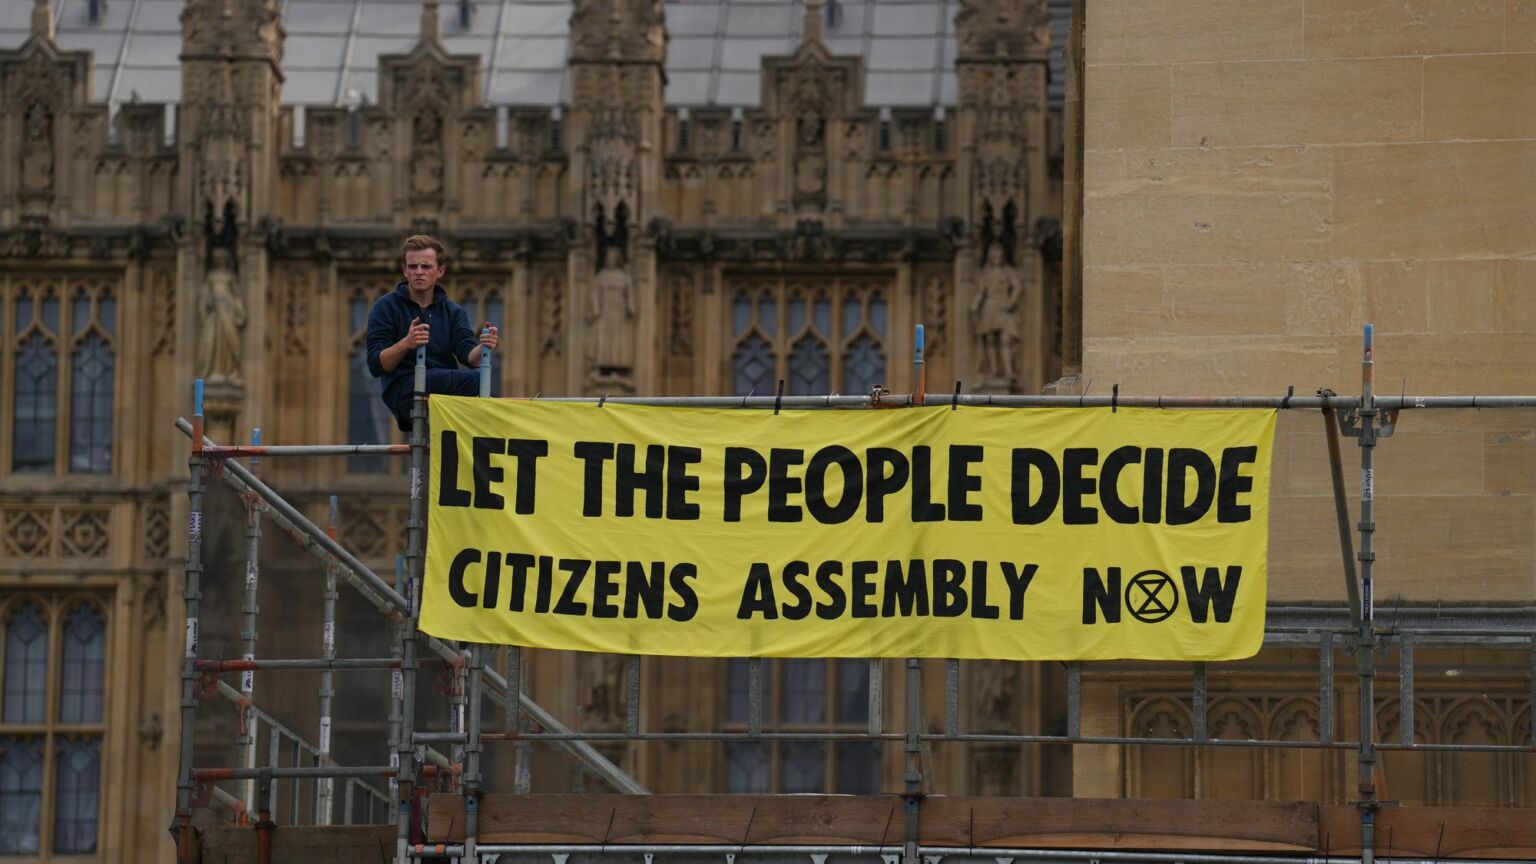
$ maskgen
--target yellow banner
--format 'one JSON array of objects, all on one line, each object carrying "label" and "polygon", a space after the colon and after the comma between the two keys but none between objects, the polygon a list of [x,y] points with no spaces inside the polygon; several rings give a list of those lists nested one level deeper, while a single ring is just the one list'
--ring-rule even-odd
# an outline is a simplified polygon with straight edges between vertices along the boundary
[{"label": "yellow banner", "polygon": [[928,408],[796,411],[716,410],[432,397],[429,535],[421,630],[456,640],[614,653],[713,656],[1227,660],[1252,656],[1261,645],[1265,613],[1268,506],[1274,411]]}]

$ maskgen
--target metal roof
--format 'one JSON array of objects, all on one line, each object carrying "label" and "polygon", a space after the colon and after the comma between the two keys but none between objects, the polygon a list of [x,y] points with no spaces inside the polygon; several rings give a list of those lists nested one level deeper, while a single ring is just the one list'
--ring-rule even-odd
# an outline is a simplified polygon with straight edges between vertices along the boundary
[{"label": "metal roof", "polygon": [[[757,106],[762,56],[791,53],[800,41],[804,10],[803,0],[665,0],[668,45],[666,103],[675,106]],[[281,0],[286,32],[284,102],[297,105],[337,105],[377,101],[379,56],[410,51],[418,41],[420,0]],[[869,106],[914,107],[956,103],[954,19],[960,0],[827,0],[826,45],[833,53],[859,55],[866,59],[865,101]],[[486,104],[552,106],[569,102],[568,31],[573,0],[441,0],[443,42],[449,53],[480,55]],[[58,44],[66,50],[89,50],[94,56],[94,99],[106,102],[178,102],[180,93],[181,0],[106,0],[98,22],[88,21],[90,0],[53,0]],[[0,3],[0,47],[18,47],[29,35],[31,2],[6,0]],[[1051,99],[1057,105],[1061,97],[1060,50],[1071,0],[1049,0],[1054,18]]]}]

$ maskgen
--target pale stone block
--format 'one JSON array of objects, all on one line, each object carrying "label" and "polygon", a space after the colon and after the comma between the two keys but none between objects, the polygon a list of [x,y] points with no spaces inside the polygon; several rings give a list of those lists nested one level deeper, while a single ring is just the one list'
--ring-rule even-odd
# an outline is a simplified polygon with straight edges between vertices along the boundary
[{"label": "pale stone block", "polygon": [[1412,602],[1474,602],[1531,601],[1536,581],[1536,497],[1443,496],[1425,497],[1381,496],[1377,502],[1378,597],[1383,601],[1398,596]]},{"label": "pale stone block", "polygon": [[[1432,432],[1410,421],[1390,438],[1380,440],[1375,452],[1377,495],[1478,495],[1484,491],[1484,433],[1474,431]],[[1356,440],[1348,439],[1351,452],[1348,464],[1358,465],[1358,448]]]},{"label": "pale stone block", "polygon": [[1485,433],[1483,454],[1484,462],[1485,492],[1493,495],[1536,494],[1536,431]]},{"label": "pale stone block", "polygon": [[1363,60],[1217,63],[1178,65],[1172,71],[1172,136],[1175,146],[1235,146],[1416,141],[1422,134],[1421,92],[1423,84],[1423,61],[1417,58],[1384,58]]},{"label": "pale stone block", "polygon": [[1293,59],[1302,56],[1303,0],[1163,0],[1154,3],[1143,0],[1099,0],[1094,6],[1087,37],[1087,60],[1088,64],[1207,61],[1237,59]]},{"label": "pale stone block", "polygon": [[1536,138],[1536,54],[1505,54],[1500,55],[1448,56],[1426,58],[1424,62],[1424,138],[1431,139]]},{"label": "pale stone block", "polygon": [[[1530,395],[1536,386],[1530,358],[1536,355],[1536,330],[1517,333],[1477,333],[1446,335],[1432,335],[1377,333],[1375,340],[1375,370],[1378,394],[1397,395],[1405,389],[1408,395]],[[1340,337],[1338,362],[1352,380],[1344,392],[1358,393],[1362,345],[1360,337]],[[1492,422],[1514,423],[1513,416]],[[1432,413],[1462,413],[1434,409]],[[1509,413],[1501,409],[1491,414]]]},{"label": "pale stone block", "polygon": [[1101,152],[1085,157],[1084,249],[1092,250],[1090,262],[1097,265],[1194,264],[1246,261],[1312,261],[1328,258],[1333,236],[1332,154],[1329,148],[1234,148]]},{"label": "pale stone block", "polygon": [[1305,6],[1305,49],[1307,57],[1362,57],[1497,52],[1504,48],[1505,3],[1498,0],[1308,0]]},{"label": "pale stone block", "polygon": [[1502,256],[1528,254],[1536,245],[1536,196],[1513,193],[1511,185],[1536,176],[1536,140],[1367,146],[1339,148],[1332,154],[1334,206],[1333,253],[1339,257],[1385,258]]},{"label": "pale stone block", "polygon": [[1192,336],[1277,335],[1285,331],[1287,297],[1275,286],[1293,281],[1295,268],[1285,265],[1233,265],[1166,268],[1164,272],[1164,303],[1178,333]]},{"label": "pale stone block", "polygon": [[1294,385],[1298,393],[1309,393],[1324,385],[1343,393],[1336,339],[1326,338],[1309,339],[1290,336],[1259,336],[1205,337],[1181,336],[1126,339],[1085,339],[1085,377],[1100,382],[1095,388],[1118,382],[1122,393],[1153,394],[1250,395],[1263,394],[1284,395],[1289,385]]},{"label": "pale stone block", "polygon": [[1351,269],[1359,282],[1362,301],[1362,323],[1373,323],[1379,332],[1422,333],[1428,330],[1427,278],[1425,268],[1416,261],[1357,262]]},{"label": "pale stone block", "polygon": [[1086,68],[1086,90],[1092,93],[1092,110],[1084,115],[1084,148],[1089,149],[1153,148],[1169,146],[1170,136],[1169,65],[1095,65]]},{"label": "pale stone block", "polygon": [[1347,597],[1334,505],[1331,497],[1275,498],[1271,507],[1268,594],[1270,603],[1305,602],[1343,602]]},{"label": "pale stone block", "polygon": [[1163,302],[1163,271],[1157,267],[1121,268],[1087,266],[1084,270],[1085,289],[1082,300],[1082,325],[1084,338],[1153,335],[1172,335],[1178,331]]},{"label": "pale stone block", "polygon": [[1504,50],[1511,52],[1525,52],[1536,51],[1536,0],[1508,0]]}]

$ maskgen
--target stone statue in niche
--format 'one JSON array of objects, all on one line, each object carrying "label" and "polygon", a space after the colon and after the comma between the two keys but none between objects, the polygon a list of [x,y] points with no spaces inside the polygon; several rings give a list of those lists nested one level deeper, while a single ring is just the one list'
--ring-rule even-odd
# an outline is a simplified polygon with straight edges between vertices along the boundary
[{"label": "stone statue in niche", "polygon": [[23,192],[48,192],[52,189],[54,172],[53,115],[44,105],[34,105],[26,110],[23,119],[23,133],[20,154],[20,177]]},{"label": "stone statue in niche", "polygon": [[986,387],[1012,387],[1018,380],[1021,333],[1018,318],[1018,311],[1024,288],[1023,278],[1017,265],[1016,205],[1009,200],[1003,208],[1001,219],[995,218],[991,202],[984,202],[981,224],[981,266],[969,311],[977,361],[977,371]]},{"label": "stone statue in niche", "polygon": [[201,318],[198,347],[198,374],[211,385],[242,385],[243,379],[240,369],[242,335],[246,322],[246,310],[240,297],[237,249],[236,205],[233,199],[227,199],[221,225],[216,226],[212,201],[205,205],[205,275],[199,298]]},{"label": "stone statue in niche", "polygon": [[627,696],[625,682],[625,660],[621,655],[602,653],[592,657],[593,666],[590,670],[591,677],[586,708],[588,722],[595,727],[612,727],[621,724],[627,713]]},{"label": "stone statue in niche", "polygon": [[633,322],[637,315],[632,281],[628,271],[629,215],[626,203],[621,200],[614,206],[611,219],[605,215],[604,205],[598,203],[595,226],[596,240],[596,274],[588,299],[586,317],[590,330],[586,343],[588,347],[588,384],[596,386],[612,386],[630,390],[633,386],[633,368],[635,344]]},{"label": "stone statue in niche", "polygon": [[826,197],[827,162],[825,151],[825,118],[818,115],[808,114],[796,119],[794,167],[794,201],[797,206],[819,209],[824,206]]},{"label": "stone statue in niche", "polygon": [[443,189],[442,119],[434,112],[428,111],[413,120],[413,137],[412,160],[410,174],[412,199],[417,200],[431,199],[440,195]]},{"label": "stone statue in niche", "polygon": [[992,731],[1010,731],[1017,726],[1014,714],[1014,692],[1016,688],[1017,665],[1006,661],[977,661],[975,668],[976,694],[976,711],[980,729]]}]

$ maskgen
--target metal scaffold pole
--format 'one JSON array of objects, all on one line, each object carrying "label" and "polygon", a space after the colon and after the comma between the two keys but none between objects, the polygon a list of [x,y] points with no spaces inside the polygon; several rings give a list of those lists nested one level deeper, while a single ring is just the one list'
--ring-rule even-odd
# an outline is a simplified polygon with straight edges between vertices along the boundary
[{"label": "metal scaffold pole", "polygon": [[415,698],[417,671],[417,619],[425,556],[424,474],[426,465],[426,352],[424,346],[417,348],[413,384],[410,440],[409,511],[407,526],[406,577],[406,611],[402,635],[402,703],[400,736],[396,744],[398,759],[398,810],[396,864],[408,864],[408,849],[413,839],[414,823],[417,816],[416,799],[417,774],[413,740],[415,728]]},{"label": "metal scaffold pole", "polygon": [[1374,402],[1374,327],[1366,323],[1363,336],[1362,392],[1359,410],[1359,442],[1361,462],[1359,575],[1360,579],[1359,628],[1357,654],[1359,685],[1359,718],[1358,763],[1361,816],[1361,864],[1371,864],[1374,857],[1374,823],[1380,795],[1376,780],[1377,756],[1375,745],[1375,705],[1374,692],[1376,639],[1373,620],[1374,508],[1374,449],[1378,432],[1379,411]]},{"label": "metal scaffold pole", "polygon": [[[476,849],[480,800],[483,790],[481,771],[482,742],[481,737],[481,715],[483,684],[484,646],[473,643],[465,643],[467,675],[467,714],[464,727],[466,741],[463,751],[463,792],[465,799],[466,857],[471,860],[478,860]],[[492,363],[491,348],[482,342],[479,367],[479,397],[486,398],[491,397]],[[515,706],[517,702],[517,691],[509,689],[507,705]],[[482,330],[482,338],[489,335],[489,328]]]},{"label": "metal scaffold pole", "polygon": [[[245,534],[247,555],[241,630],[242,658],[250,662],[256,658],[257,626],[258,619],[259,551],[261,512],[252,496],[243,496],[247,519]],[[255,668],[242,671],[240,690],[243,702],[237,707],[242,716],[237,740],[238,764],[247,768],[256,767],[256,753],[254,695]],[[258,790],[256,781],[245,781],[244,811],[240,816],[247,818],[258,810]],[[253,446],[260,446],[261,430],[257,427],[252,429],[251,442]],[[253,475],[259,476],[260,458],[252,458],[249,465]]]},{"label": "metal scaffold pole", "polygon": [[[322,631],[322,658],[331,663],[336,660],[336,624],[337,576],[335,562],[327,562],[325,569],[325,585],[322,597],[323,616]],[[332,669],[329,665],[322,671],[318,694],[320,706],[318,765],[332,765],[331,752],[334,690]],[[334,779],[327,778],[320,781],[315,795],[316,823],[324,825],[332,823],[334,789]],[[338,497],[333,495],[329,497],[327,533],[332,540],[337,540],[339,533]]]},{"label": "metal scaffold pole", "polygon": [[176,820],[178,864],[196,864],[200,856],[199,844],[192,824],[194,727],[196,715],[196,669],[201,591],[201,547],[203,522],[204,462],[202,451],[204,420],[204,381],[198,378],[195,383],[192,453],[189,459],[188,507],[188,543],[184,588],[186,618],[184,652],[181,681],[180,753],[179,759]]}]

